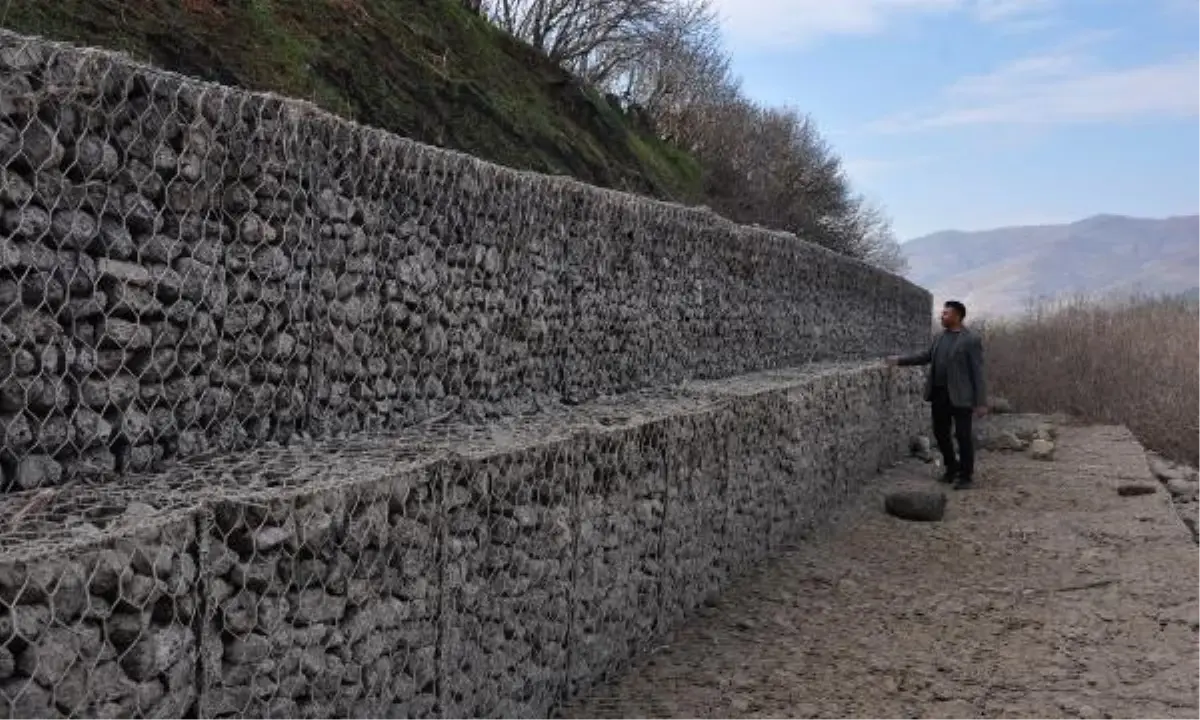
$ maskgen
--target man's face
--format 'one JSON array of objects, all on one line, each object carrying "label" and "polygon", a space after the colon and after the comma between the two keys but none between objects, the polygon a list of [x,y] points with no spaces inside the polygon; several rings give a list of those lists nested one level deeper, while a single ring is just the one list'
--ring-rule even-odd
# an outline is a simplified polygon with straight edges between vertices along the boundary
[{"label": "man's face", "polygon": [[940,322],[943,327],[948,328],[956,327],[958,323],[958,318],[957,311],[951,307],[944,307],[941,312]]}]

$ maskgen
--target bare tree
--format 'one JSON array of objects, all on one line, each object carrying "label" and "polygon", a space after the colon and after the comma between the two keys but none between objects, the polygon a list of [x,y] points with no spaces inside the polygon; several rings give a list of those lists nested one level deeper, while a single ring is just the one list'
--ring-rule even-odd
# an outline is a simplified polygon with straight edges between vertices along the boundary
[{"label": "bare tree", "polygon": [[608,76],[610,88],[657,116],[694,104],[701,94],[728,82],[729,60],[722,47],[719,20],[710,0],[678,0],[669,5],[643,34],[631,40],[628,46],[606,50],[617,60]]},{"label": "bare tree", "polygon": [[586,81],[602,85],[622,62],[626,62],[638,38],[646,35],[674,4],[669,0],[489,0],[485,5],[485,13],[498,25],[541,51],[550,59],[572,70]]},{"label": "bare tree", "polygon": [[838,157],[809,117],[792,109],[763,107],[749,100],[732,74],[712,0],[486,0],[483,11],[494,22],[529,43],[591,85],[614,94],[646,115],[660,137],[692,153],[702,166],[705,204],[736,221],[786,230],[812,242],[899,273],[905,264],[884,211],[855,196]]},{"label": "bare tree", "polygon": [[909,269],[908,260],[892,229],[891,221],[881,206],[860,197],[856,199],[853,234],[857,241],[852,254],[877,267],[896,274],[906,274]]}]

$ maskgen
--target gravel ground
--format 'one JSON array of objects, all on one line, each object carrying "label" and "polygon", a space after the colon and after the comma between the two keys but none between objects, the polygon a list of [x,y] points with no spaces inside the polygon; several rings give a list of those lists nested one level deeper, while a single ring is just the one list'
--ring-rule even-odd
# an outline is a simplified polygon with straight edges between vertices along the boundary
[{"label": "gravel ground", "polygon": [[1155,485],[1141,447],[1123,427],[1064,427],[1054,462],[1036,461],[1021,453],[986,453],[982,458],[976,490],[953,493],[943,523],[908,523],[883,514],[883,493],[894,488],[937,487],[929,466],[908,462],[888,472],[823,534],[747,576],[710,607],[703,608],[668,643],[620,679],[565,708],[564,716],[576,717],[1197,717],[1197,549],[1161,486],[1152,494],[1120,497],[1117,486],[1139,481]]}]

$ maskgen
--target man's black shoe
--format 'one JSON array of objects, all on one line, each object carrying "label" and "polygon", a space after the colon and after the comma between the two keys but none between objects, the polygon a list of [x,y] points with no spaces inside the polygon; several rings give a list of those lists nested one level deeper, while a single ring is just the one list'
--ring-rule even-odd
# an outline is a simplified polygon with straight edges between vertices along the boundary
[{"label": "man's black shoe", "polygon": [[953,490],[964,490],[972,488],[974,486],[972,478],[968,477],[960,477],[953,485]]},{"label": "man's black shoe", "polygon": [[940,476],[939,481],[943,483],[950,484],[955,482],[959,472],[955,469],[947,470]]}]

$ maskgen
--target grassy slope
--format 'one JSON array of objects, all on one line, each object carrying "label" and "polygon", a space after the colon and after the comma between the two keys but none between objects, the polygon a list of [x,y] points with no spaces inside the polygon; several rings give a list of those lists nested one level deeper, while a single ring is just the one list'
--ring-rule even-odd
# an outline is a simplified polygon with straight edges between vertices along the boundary
[{"label": "grassy slope", "polygon": [[456,0],[8,0],[0,5],[0,25],[14,31],[120,50],[164,68],[227,84],[308,99],[335,113],[431,144],[456,149],[511,167],[572,176],[590,183],[684,201],[698,201],[701,171],[693,158],[632,125],[625,116],[524,45],[462,9]]}]

